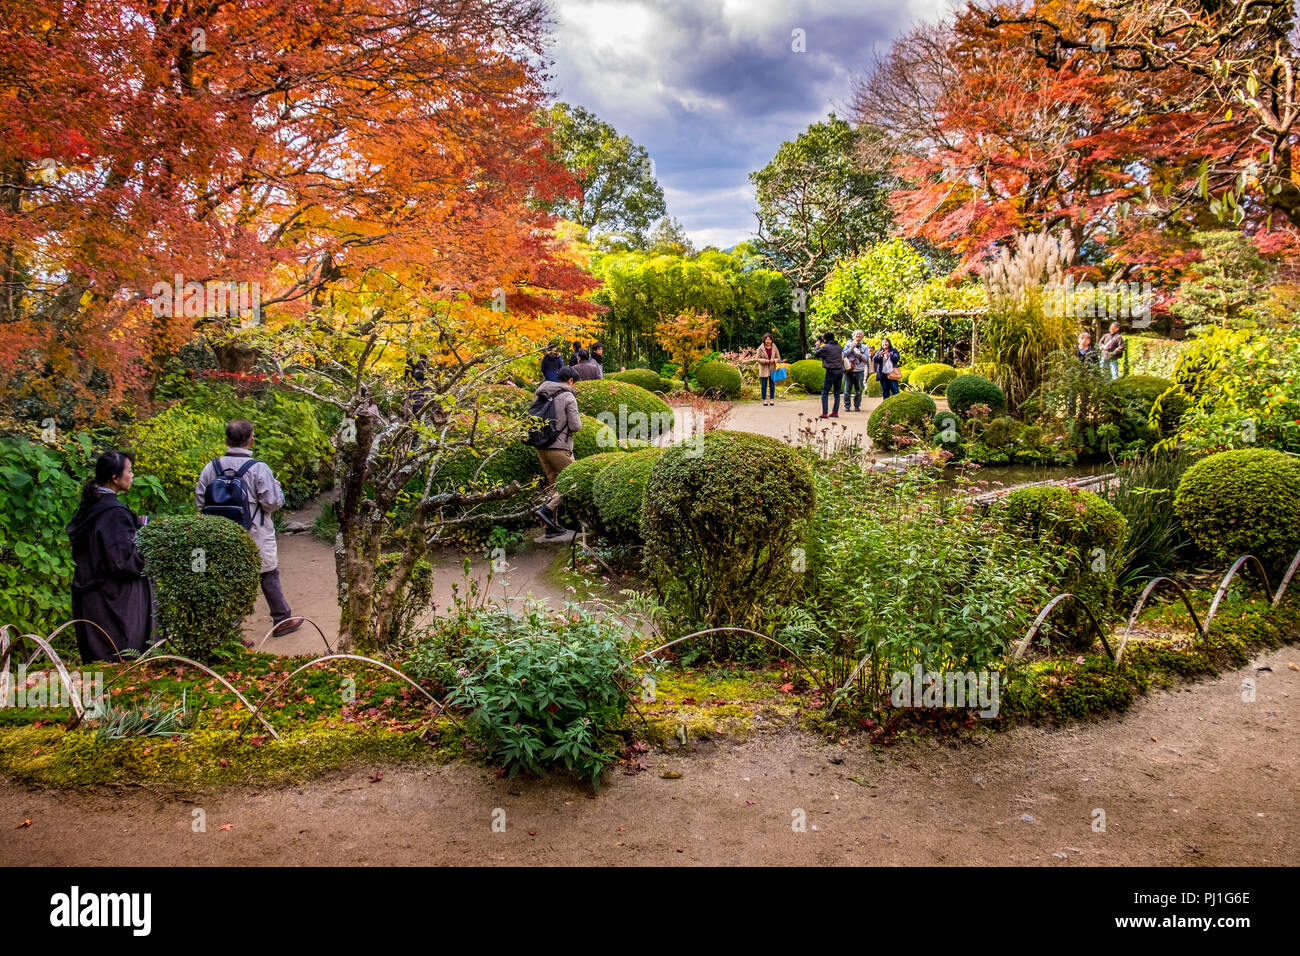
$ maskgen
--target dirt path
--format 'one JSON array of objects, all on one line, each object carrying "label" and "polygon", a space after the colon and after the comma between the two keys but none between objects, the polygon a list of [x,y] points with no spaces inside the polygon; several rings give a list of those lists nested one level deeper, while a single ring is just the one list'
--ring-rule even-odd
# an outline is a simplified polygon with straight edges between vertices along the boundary
[{"label": "dirt path", "polygon": [[[309,534],[279,534],[278,542],[282,587],[295,614],[307,617],[318,624],[333,647],[336,643],[339,612],[333,547]],[[535,598],[559,607],[575,597],[550,578],[549,572],[561,551],[568,556],[568,547],[532,545],[509,559],[505,571],[493,574],[488,591],[489,561],[481,557],[472,559],[471,575],[493,600]],[[254,613],[244,621],[244,636],[257,642],[262,650],[286,655],[325,654],[320,634],[309,625],[287,637],[263,639],[273,624],[264,598],[259,592]],[[451,606],[454,584],[460,584],[464,593],[463,557],[444,552],[434,560],[434,603],[439,611]]]},{"label": "dirt path", "polygon": [[[491,771],[464,763],[424,770],[386,768],[381,781],[372,783],[370,766],[299,787],[260,791],[245,789],[179,799],[138,789],[115,792],[46,792],[0,781],[0,823],[9,834],[0,844],[0,865],[195,864],[866,864],[1300,865],[1300,752],[1294,742],[1300,719],[1300,672],[1287,668],[1299,653],[1290,647],[1265,655],[1241,671],[1140,702],[1126,717],[1052,730],[1024,728],[997,735],[982,745],[902,744],[876,753],[857,737],[842,746],[783,731],[739,744],[698,742],[689,753],[648,755],[649,770],[632,777],[617,772],[597,797],[569,783],[498,779]],[[1243,677],[1257,678],[1257,700],[1244,704],[1240,688]],[[194,810],[206,813],[206,832],[193,833]],[[1106,832],[1093,832],[1095,810],[1105,810]],[[493,812],[505,813],[505,833],[492,832]],[[800,809],[806,814],[806,831],[795,833],[791,825]]]}]

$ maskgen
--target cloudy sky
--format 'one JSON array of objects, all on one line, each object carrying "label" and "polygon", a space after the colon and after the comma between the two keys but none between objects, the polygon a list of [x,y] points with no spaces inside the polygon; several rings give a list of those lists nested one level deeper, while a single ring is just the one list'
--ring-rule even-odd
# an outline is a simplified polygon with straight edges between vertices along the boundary
[{"label": "cloudy sky", "polygon": [[[874,53],[885,51],[891,38],[915,21],[940,17],[955,0],[553,0],[556,34],[551,53],[555,59],[553,88],[560,100],[586,107],[649,150],[671,214],[680,220],[696,245],[730,246],[753,233],[755,203],[748,173],[768,163],[783,140],[791,139],[832,110],[848,118],[852,75],[866,71]],[[794,52],[795,30],[802,30],[805,52]]]}]

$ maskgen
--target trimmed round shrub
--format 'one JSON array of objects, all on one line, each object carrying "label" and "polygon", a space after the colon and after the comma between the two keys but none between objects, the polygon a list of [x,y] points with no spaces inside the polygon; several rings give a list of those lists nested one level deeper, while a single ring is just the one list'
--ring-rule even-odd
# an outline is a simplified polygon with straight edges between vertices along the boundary
[{"label": "trimmed round shrub", "polygon": [[[1060,588],[1073,594],[1087,605],[1101,627],[1105,628],[1113,615],[1111,603],[1115,590],[1116,575],[1121,564],[1120,551],[1127,535],[1127,522],[1123,515],[1104,499],[1094,493],[1061,486],[1035,486],[1012,491],[997,504],[998,517],[1005,526],[1040,544],[1061,548],[1067,564],[1057,583]],[[1087,651],[1095,638],[1085,613],[1077,604],[1068,601],[1055,612],[1062,644],[1072,652]]]},{"label": "trimmed round shrub", "polygon": [[661,397],[646,389],[628,382],[602,379],[576,382],[577,400],[585,431],[598,421],[616,430],[620,438],[650,440],[672,429],[674,416],[670,407]]},{"label": "trimmed round shrub", "polygon": [[1018,440],[1023,429],[1023,424],[1014,419],[1006,416],[1001,416],[991,421],[980,438],[986,447],[997,449],[1004,448]]},{"label": "trimmed round shrub", "polygon": [[742,376],[738,370],[725,362],[716,361],[704,364],[697,369],[695,379],[701,391],[715,397],[734,398],[740,394],[742,385]]},{"label": "trimmed round shrub", "polygon": [[556,490],[563,498],[562,507],[568,514],[593,527],[598,526],[598,517],[593,494],[593,486],[597,477],[607,466],[625,457],[621,452],[609,452],[587,456],[566,467],[556,479]]},{"label": "trimmed round shrub", "polygon": [[997,384],[982,376],[971,374],[960,374],[949,380],[945,393],[949,408],[963,418],[966,418],[971,407],[978,404],[989,405],[993,418],[1006,412],[1006,395]]},{"label": "trimmed round shrub", "polygon": [[791,383],[802,387],[806,392],[820,394],[825,378],[825,370],[820,360],[814,359],[807,359],[794,362],[788,366],[788,376]]},{"label": "trimmed round shrub", "polygon": [[670,386],[665,384],[667,380],[661,377],[658,373],[648,369],[630,368],[625,371],[611,373],[605,376],[605,380],[611,380],[629,383],[640,387],[654,393],[667,391]]},{"label": "trimmed round shrub", "polygon": [[960,446],[962,431],[960,418],[954,413],[948,410],[938,410],[932,419],[935,430],[933,443],[942,447],[949,452],[956,453]]},{"label": "trimmed round shrub", "polygon": [[[793,551],[814,508],[814,482],[809,466],[790,445],[775,438],[717,429],[704,434],[696,444],[671,446],[658,459],[648,481],[642,522],[647,570],[663,584],[668,604],[687,626],[761,626],[767,624],[774,608],[788,601],[797,577]],[[727,656],[736,645],[735,635],[723,634],[702,645],[712,656]]]},{"label": "trimmed round shrub", "polygon": [[584,459],[591,456],[607,453],[615,453],[624,451],[619,442],[617,432],[596,420],[584,420],[583,426],[574,437],[573,448],[575,459]]},{"label": "trimmed round shrub", "polygon": [[592,495],[604,535],[616,542],[627,545],[641,540],[641,516],[646,497],[646,486],[654,466],[663,453],[662,448],[649,448],[630,454],[621,455],[598,473],[592,487]]},{"label": "trimmed round shrub", "polygon": [[916,368],[904,379],[911,387],[932,395],[937,394],[942,394],[950,381],[958,375],[957,369],[944,363],[929,363]]},{"label": "trimmed round shrub", "polygon": [[1174,508],[1188,533],[1199,547],[1227,565],[1244,553],[1254,554],[1272,573],[1285,569],[1300,548],[1300,461],[1284,452],[1267,449],[1244,449],[1221,452],[1202,459],[1185,472],[1175,493]]},{"label": "trimmed round shrub", "polygon": [[936,405],[932,398],[922,392],[910,390],[884,400],[872,413],[868,421],[867,432],[875,446],[884,449],[904,447],[908,444],[907,437],[924,438],[928,426],[936,412]]},{"label": "trimmed round shrub", "polygon": [[211,660],[219,646],[242,638],[242,622],[253,610],[260,587],[261,559],[257,545],[241,526],[230,519],[201,515],[156,517],[137,532],[137,545],[145,561],[147,574],[154,582],[158,635],[167,639],[167,651],[202,661]]},{"label": "trimmed round shrub", "polygon": [[1149,426],[1155,429],[1160,436],[1172,435],[1177,429],[1183,415],[1190,403],[1187,394],[1170,380],[1151,375],[1129,375],[1113,381],[1110,386],[1113,394],[1124,402],[1139,405],[1143,414],[1147,417]]}]

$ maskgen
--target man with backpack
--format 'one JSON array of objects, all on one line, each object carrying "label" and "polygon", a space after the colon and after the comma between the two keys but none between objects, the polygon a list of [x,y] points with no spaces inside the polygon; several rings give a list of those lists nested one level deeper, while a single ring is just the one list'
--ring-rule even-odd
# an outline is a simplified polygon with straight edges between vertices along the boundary
[{"label": "man with backpack", "polygon": [[226,453],[206,465],[199,477],[195,491],[196,504],[201,514],[230,518],[246,529],[257,545],[261,556],[261,586],[274,623],[273,636],[292,634],[303,626],[304,618],[295,616],[283,595],[278,568],[278,558],[275,531],[270,514],[285,504],[283,492],[270,467],[251,455],[254,427],[250,421],[235,418],[226,425]]},{"label": "man with backpack", "polygon": [[539,422],[525,440],[537,449],[544,475],[546,488],[551,493],[548,501],[535,512],[547,527],[546,538],[554,538],[573,533],[558,522],[557,513],[563,498],[554,490],[555,480],[562,470],[574,461],[573,450],[574,435],[582,428],[574,384],[578,376],[573,367],[564,367],[557,372],[557,381],[543,381],[536,389],[536,399],[527,414]]}]

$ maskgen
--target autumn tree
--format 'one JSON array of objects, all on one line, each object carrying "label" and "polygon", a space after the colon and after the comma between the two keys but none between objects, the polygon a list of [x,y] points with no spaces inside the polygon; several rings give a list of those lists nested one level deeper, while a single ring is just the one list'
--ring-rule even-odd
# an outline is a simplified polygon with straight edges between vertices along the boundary
[{"label": "autumn tree", "polygon": [[572,176],[549,158],[551,143],[537,119],[544,102],[545,4],[540,0],[272,0],[261,3],[158,4],[144,0],[88,0],[73,7],[51,0],[0,0],[0,319],[0,392],[37,415],[52,411],[67,419],[106,416],[141,394],[165,360],[202,320],[214,337],[227,334],[245,319],[151,306],[158,283],[257,282],[266,319],[287,321],[360,289],[377,273],[393,275],[422,295],[452,290],[483,301],[501,289],[519,306],[545,306],[556,288],[563,299],[581,284],[580,267],[559,255],[543,203],[573,191]]},{"label": "autumn tree", "polygon": [[661,319],[657,326],[656,331],[660,344],[680,367],[684,385],[689,391],[689,380],[692,368],[697,361],[708,352],[718,333],[717,321],[707,312],[698,312],[692,307],[681,312]]},{"label": "autumn tree", "polygon": [[1166,85],[1170,76],[1190,78],[1193,82],[1177,81],[1178,98],[1130,112],[1135,122],[1150,122],[1172,108],[1202,114],[1208,126],[1227,125],[1237,134],[1220,140],[1196,178],[1180,184],[1185,196],[1211,194],[1228,208],[1216,211],[1216,216],[1240,222],[1277,212],[1293,226],[1300,227],[1300,187],[1294,167],[1300,102],[1295,4],[1291,0],[1100,0],[1074,3],[1037,3],[989,8],[985,21],[990,28],[1029,29],[1033,52],[1043,62],[1052,64],[1083,50],[1113,71],[1134,77],[1144,84]]}]

